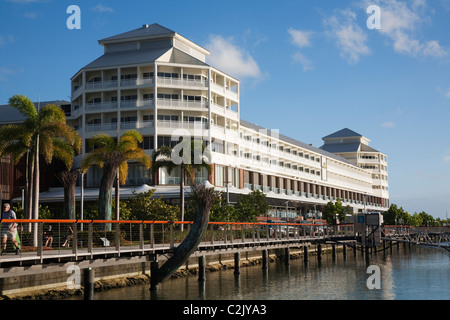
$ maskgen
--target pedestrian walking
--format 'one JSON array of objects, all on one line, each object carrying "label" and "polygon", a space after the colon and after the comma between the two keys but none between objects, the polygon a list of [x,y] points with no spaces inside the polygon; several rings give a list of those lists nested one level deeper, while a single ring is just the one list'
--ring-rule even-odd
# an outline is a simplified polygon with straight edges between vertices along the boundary
[{"label": "pedestrian walking", "polygon": [[[10,222],[8,223],[2,223],[2,232],[1,230],[2,242],[3,246],[2,247],[2,253],[0,254],[4,254],[6,250],[7,243],[7,239],[10,238],[12,242],[16,249],[15,251],[17,255],[20,251],[20,248],[16,240],[17,230],[17,224],[14,222]],[[3,206],[2,219],[17,219],[14,211],[10,209],[10,204],[6,202]]]}]

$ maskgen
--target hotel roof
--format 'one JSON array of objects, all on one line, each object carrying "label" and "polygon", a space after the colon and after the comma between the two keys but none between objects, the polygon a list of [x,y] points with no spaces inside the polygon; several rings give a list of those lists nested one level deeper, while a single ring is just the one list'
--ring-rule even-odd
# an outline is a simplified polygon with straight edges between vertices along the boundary
[{"label": "hotel roof", "polygon": [[159,38],[165,36],[169,36],[169,37],[173,36],[177,33],[173,31],[156,23],[150,25],[143,25],[142,27],[126,32],[116,35],[99,40],[100,44],[111,42],[117,42],[115,41],[125,40],[129,41],[132,39],[139,40],[137,39]]},{"label": "hotel roof", "polygon": [[[13,107],[12,107],[8,104],[4,105],[0,105],[0,113],[1,115],[0,120],[0,124],[20,123],[21,122],[25,120],[26,118],[19,110]],[[40,103],[40,107],[42,107],[46,105],[53,104],[59,106],[68,105],[72,104],[70,102],[63,100],[57,100],[53,101],[41,101]],[[38,103],[34,101],[34,106],[35,104],[36,108],[38,107]]]},{"label": "hotel roof", "polygon": [[359,137],[363,137],[361,134],[357,133],[354,131],[347,128],[345,128],[343,129],[338,131],[327,136],[322,138],[322,139],[335,138],[342,138]]}]

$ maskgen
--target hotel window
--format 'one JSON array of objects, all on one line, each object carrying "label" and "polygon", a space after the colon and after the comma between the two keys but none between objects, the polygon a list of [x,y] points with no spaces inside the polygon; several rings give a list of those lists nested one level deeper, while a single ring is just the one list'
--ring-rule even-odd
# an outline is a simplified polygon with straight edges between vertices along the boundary
[{"label": "hotel window", "polygon": [[[157,140],[158,147],[164,146],[168,146],[172,148],[176,146],[179,142],[180,141],[172,141],[171,136],[158,136]],[[181,138],[180,139],[181,141]]]},{"label": "hotel window", "polygon": [[300,152],[299,155],[299,157],[303,157],[304,156],[302,152]]},{"label": "hotel window", "polygon": [[214,140],[211,145],[211,150],[214,152],[220,153],[224,154],[225,153],[224,142],[221,140]]},{"label": "hotel window", "polygon": [[121,101],[136,101],[137,99],[137,95],[124,95],[126,96],[121,96]]},{"label": "hotel window", "polygon": [[205,79],[207,78],[201,75],[184,74],[183,75],[183,79],[190,80],[200,80]]},{"label": "hotel window", "polygon": [[121,75],[121,80],[128,80],[137,79],[137,74],[123,74],[125,75]]},{"label": "hotel window", "polygon": [[151,174],[149,169],[145,168],[145,166],[141,164],[129,164],[128,174],[127,179],[125,185],[132,186],[140,185],[145,184],[151,184]]},{"label": "hotel window", "polygon": [[202,96],[195,96],[187,95],[183,95],[183,99],[184,101],[193,102],[201,102],[202,100]]},{"label": "hotel window", "polygon": [[144,74],[143,72],[143,77],[144,79],[148,79],[153,78],[154,74],[153,72],[145,72]]},{"label": "hotel window", "polygon": [[179,95],[177,94],[166,94],[158,93],[157,95],[158,99],[175,100],[179,100]]},{"label": "hotel window", "polygon": [[169,78],[171,78],[178,79],[179,77],[177,73],[171,73],[159,72],[157,73],[158,77]]},{"label": "hotel window", "polygon": [[92,78],[86,82],[90,83],[97,82],[101,82],[102,80],[102,78],[100,77],[94,77]]},{"label": "hotel window", "polygon": [[240,178],[239,172],[240,173],[239,169],[235,168],[228,168],[228,182],[232,184],[234,187],[239,188],[240,186],[240,182],[239,184]]},{"label": "hotel window", "polygon": [[126,117],[121,117],[121,122],[136,122],[137,120],[137,116],[130,116]]},{"label": "hotel window", "polygon": [[154,119],[154,115],[143,115],[143,122],[147,122],[155,120]]},{"label": "hotel window", "polygon": [[176,115],[157,115],[157,120],[170,121],[178,121],[179,117]]},{"label": "hotel window", "polygon": [[143,94],[143,100],[150,100],[154,98],[154,94],[152,93],[145,93],[147,94]]},{"label": "hotel window", "polygon": [[215,185],[218,186],[225,186],[226,180],[226,175],[225,167],[220,165],[215,165],[214,169],[215,175]]},{"label": "hotel window", "polygon": [[139,145],[139,147],[145,150],[150,150],[154,149],[154,137],[152,136],[145,136],[144,135],[143,140]]},{"label": "hotel window", "polygon": [[92,104],[101,103],[102,101],[102,99],[100,98],[93,98],[89,100],[88,103],[88,104]]}]

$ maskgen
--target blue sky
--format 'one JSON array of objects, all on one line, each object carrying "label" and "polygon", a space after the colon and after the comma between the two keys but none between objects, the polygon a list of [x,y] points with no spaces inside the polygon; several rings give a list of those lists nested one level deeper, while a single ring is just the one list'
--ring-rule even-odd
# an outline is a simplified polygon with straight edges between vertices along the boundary
[{"label": "blue sky", "polygon": [[[450,206],[450,0],[432,0],[296,1],[124,1],[0,0],[0,104],[5,104],[13,94],[24,94],[36,101],[40,90],[41,100],[69,99],[71,77],[81,68],[102,54],[102,47],[96,42],[100,39],[137,28],[145,24],[158,23],[177,32],[212,52],[207,62],[241,80],[241,118],[271,129],[279,129],[281,133],[318,147],[322,145],[322,137],[347,127],[371,139],[371,146],[389,156],[389,178],[391,202],[403,207],[411,213],[425,211],[436,217],[445,218]],[[68,30],[66,22],[70,15],[66,11],[71,4],[81,8],[81,29]],[[372,4],[380,7],[381,29],[369,29],[366,22],[370,16],[365,10]]]}]

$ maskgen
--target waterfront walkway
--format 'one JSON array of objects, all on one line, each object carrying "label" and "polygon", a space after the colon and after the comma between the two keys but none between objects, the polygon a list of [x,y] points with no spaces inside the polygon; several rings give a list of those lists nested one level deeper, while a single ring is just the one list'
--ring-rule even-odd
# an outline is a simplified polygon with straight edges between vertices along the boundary
[{"label": "waterfront walkway", "polygon": [[[0,268],[21,265],[34,265],[58,262],[99,259],[104,259],[110,257],[171,254],[187,235],[191,222],[147,221],[60,220],[27,220],[15,220],[18,224],[18,234],[21,241],[22,249],[20,253],[15,254],[12,248],[0,256]],[[202,241],[194,255],[206,255],[219,252],[231,252],[236,249],[243,251],[273,248],[282,248],[288,246],[304,246],[314,242],[323,241],[332,236],[348,237],[354,233],[351,225],[341,226],[337,229],[330,230],[323,223],[294,223],[238,223],[210,222]],[[67,231],[70,226],[72,230],[67,243],[63,246],[68,234]],[[52,238],[50,248],[50,242],[46,243],[50,234]],[[2,223],[9,223],[11,220],[3,220]],[[52,230],[49,235],[49,226]],[[184,230],[180,230],[182,225]]]}]

